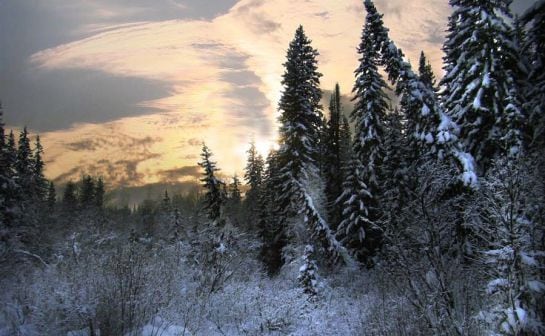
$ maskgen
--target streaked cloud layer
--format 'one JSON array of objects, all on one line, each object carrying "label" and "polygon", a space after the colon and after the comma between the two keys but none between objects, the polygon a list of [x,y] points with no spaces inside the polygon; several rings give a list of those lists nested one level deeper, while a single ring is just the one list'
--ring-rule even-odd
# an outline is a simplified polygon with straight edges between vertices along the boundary
[{"label": "streaked cloud layer", "polygon": [[[71,126],[47,132],[43,137],[47,151],[49,177],[61,179],[76,178],[84,172],[103,174],[114,183],[120,185],[134,185],[191,178],[203,139],[212,148],[223,171],[228,174],[241,170],[244,165],[246,146],[251,136],[255,137],[261,151],[265,152],[274,140],[276,132],[276,107],[281,88],[280,83],[286,48],[297,26],[301,23],[320,53],[319,68],[323,74],[322,87],[329,90],[338,81],[345,94],[350,92],[357,60],[356,48],[365,18],[361,1],[292,0],[241,0],[217,14],[206,16],[184,1],[164,0],[147,18],[145,9],[149,2],[103,4],[85,1],[96,20],[89,19],[83,24],[74,28],[75,39],[33,53],[27,61],[35,76],[77,72],[108,78],[118,86],[107,87],[113,99],[123,96],[135,112],[100,112],[101,118],[96,119],[80,117]],[[397,43],[415,64],[421,49],[426,50],[437,74],[441,71],[441,45],[449,9],[447,1],[411,0],[376,0],[377,7],[385,13],[385,21]],[[101,101],[108,94],[99,92],[95,108],[100,111]],[[193,16],[172,15],[173,11],[186,13],[193,10]],[[58,6],[70,2],[55,1]],[[86,111],[93,113],[87,102]],[[39,129],[40,125],[28,125]]]}]

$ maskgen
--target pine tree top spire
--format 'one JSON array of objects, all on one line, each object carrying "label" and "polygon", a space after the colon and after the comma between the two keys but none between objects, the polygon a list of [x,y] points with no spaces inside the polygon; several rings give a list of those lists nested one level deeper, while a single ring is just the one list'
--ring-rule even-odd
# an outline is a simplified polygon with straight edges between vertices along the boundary
[{"label": "pine tree top spire", "polygon": [[388,98],[385,92],[387,85],[378,71],[380,60],[379,46],[374,42],[374,35],[376,30],[377,18],[377,13],[368,12],[361,36],[361,40],[357,50],[360,56],[358,68],[355,70],[356,80],[352,91],[354,95],[355,106],[350,116],[356,127],[353,146],[354,156],[364,164],[363,176],[374,197],[377,197],[378,190],[380,183],[380,169],[385,153],[383,142],[385,130],[385,115],[388,108]]},{"label": "pine tree top spire", "polygon": [[419,62],[419,67],[418,71],[419,71],[420,78],[425,85],[432,89],[436,91],[435,84],[436,86],[436,80],[431,65],[427,59],[425,55],[424,51],[421,51]]},{"label": "pine tree top spire", "polygon": [[225,184],[214,175],[219,170],[216,166],[216,163],[211,160],[212,153],[203,141],[202,145],[201,160],[198,164],[203,170],[203,177],[199,180],[203,182],[203,186],[206,190],[204,198],[204,209],[207,213],[210,220],[216,224],[220,224],[222,213],[222,209],[225,202],[224,191]]},{"label": "pine tree top spire", "polygon": [[322,117],[320,101],[322,96],[319,86],[321,74],[317,68],[317,61],[318,51],[311,46],[311,40],[305,35],[302,25],[296,31],[295,35],[288,48],[286,61],[284,64],[285,70],[282,81],[283,89],[279,104],[280,116],[279,142],[280,146],[279,155],[281,161],[290,166],[289,170],[295,178],[299,178],[301,174],[304,174],[303,169],[316,170],[315,162],[319,154],[318,144],[319,140],[319,132],[322,121]]}]

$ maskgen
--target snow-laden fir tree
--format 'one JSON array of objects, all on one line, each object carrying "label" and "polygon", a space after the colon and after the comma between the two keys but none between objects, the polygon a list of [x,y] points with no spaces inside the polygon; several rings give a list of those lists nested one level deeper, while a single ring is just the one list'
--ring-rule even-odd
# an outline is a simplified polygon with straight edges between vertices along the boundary
[{"label": "snow-laden fir tree", "polygon": [[471,154],[466,151],[463,145],[458,139],[457,135],[459,127],[442,109],[435,91],[429,88],[412,69],[411,65],[405,61],[403,53],[389,37],[388,29],[384,27],[382,16],[377,10],[372,0],[365,0],[364,5],[367,11],[372,31],[372,40],[375,46],[380,49],[381,59],[381,64],[385,67],[389,80],[396,85],[395,91],[401,98],[402,113],[406,116],[407,122],[406,129],[408,140],[408,145],[414,156],[434,160],[454,159],[452,165],[456,165],[460,172],[459,179],[465,187],[477,188],[477,177],[473,158]]},{"label": "snow-laden fir tree", "polygon": [[323,129],[322,114],[320,110],[321,91],[319,87],[319,80],[321,76],[317,69],[317,58],[318,52],[311,46],[311,42],[305,34],[302,25],[297,30],[287,52],[287,59],[284,64],[285,70],[282,81],[283,89],[279,104],[280,115],[279,142],[280,147],[278,151],[277,158],[280,169],[279,173],[281,190],[275,202],[278,210],[278,221],[284,221],[297,213],[303,213],[304,222],[312,239],[319,242],[330,259],[335,261],[340,255],[345,262],[351,263],[352,261],[346,250],[336,239],[328,224],[317,208],[317,201],[322,199],[323,189],[317,166],[317,160],[320,155],[320,133]]},{"label": "snow-laden fir tree", "polygon": [[224,187],[225,183],[216,177],[215,173],[219,170],[216,166],[216,162],[211,160],[212,154],[209,148],[203,142],[201,156],[201,160],[198,164],[203,170],[201,181],[206,191],[204,197],[203,211],[205,210],[210,220],[215,224],[220,224],[223,208],[225,202]]},{"label": "snow-laden fir tree", "polygon": [[436,80],[431,65],[427,59],[424,52],[425,51],[421,51],[419,62],[419,68],[418,70],[421,81],[429,88],[436,90]]},{"label": "snow-laden fir tree", "polygon": [[368,207],[373,198],[363,179],[362,172],[364,168],[358,158],[353,158],[343,169],[344,174],[343,191],[336,202],[342,209],[341,221],[337,228],[336,233],[338,239],[359,262],[370,262],[370,258],[379,246],[381,241],[382,231],[370,218]]},{"label": "snow-laden fir tree", "polygon": [[317,160],[318,171],[322,179],[326,180],[326,175],[328,156],[328,149],[329,127],[327,118],[323,115],[321,122],[319,126],[319,139],[318,148],[319,154]]},{"label": "snow-laden fir tree", "polygon": [[37,135],[36,140],[34,151],[33,159],[32,182],[32,187],[33,197],[35,197],[39,200],[42,201],[46,199],[48,186],[48,182],[44,175],[44,167],[45,165],[42,158],[43,154],[43,147],[41,144],[39,135]]},{"label": "snow-laden fir tree", "polygon": [[27,129],[28,128],[24,127],[19,136],[17,151],[17,155],[15,165],[16,172],[18,179],[18,183],[21,188],[22,196],[24,200],[29,200],[32,195],[33,174],[34,170],[34,164],[33,160],[31,147]]},{"label": "snow-laden fir tree", "polygon": [[506,20],[511,17],[510,0],[484,1],[471,0],[450,0],[453,11],[449,23],[448,35],[444,47],[445,55],[444,59],[446,74],[440,83],[444,88],[442,99],[447,113],[460,128],[459,136],[465,147],[473,156],[480,169],[486,172],[492,159],[502,154],[517,155],[522,148],[522,127],[524,116],[521,107],[519,92],[516,82],[514,67],[518,67],[517,52],[513,47],[513,32]]},{"label": "snow-laden fir tree", "polygon": [[329,111],[330,114],[327,123],[327,133],[325,139],[325,159],[324,165],[325,191],[327,202],[328,220],[332,229],[335,229],[336,225],[340,222],[340,215],[342,210],[335,201],[340,195],[342,191],[342,182],[343,178],[342,173],[341,131],[342,115],[341,97],[339,84],[336,84],[334,91],[330,98]]},{"label": "snow-laden fir tree", "polygon": [[317,267],[314,254],[314,249],[312,245],[306,245],[304,249],[304,253],[302,257],[302,264],[299,270],[299,274],[297,279],[303,289],[304,293],[308,295],[311,300],[318,294]]},{"label": "snow-laden fir tree", "polygon": [[540,0],[528,9],[521,18],[521,23],[527,27],[526,41],[522,52],[530,57],[530,68],[528,81],[525,94],[526,102],[525,106],[529,114],[530,138],[529,142],[532,149],[541,149],[545,148],[545,1]]},{"label": "snow-laden fir tree", "polygon": [[13,177],[16,173],[17,151],[15,136],[12,130],[10,130],[10,132],[8,136],[6,146],[5,153],[7,164],[7,165],[12,168],[8,170],[8,174],[12,175]]},{"label": "snow-laden fir tree", "polygon": [[2,184],[3,200],[3,213],[5,224],[9,226],[12,225],[19,208],[20,194],[20,188],[17,182],[16,172],[17,152],[14,133],[10,131],[1,153],[5,165],[3,173],[5,184]]},{"label": "snow-laden fir tree", "polygon": [[310,39],[306,36],[302,26],[298,26],[294,38],[290,43],[287,53],[287,58],[284,64],[285,70],[282,80],[283,89],[279,104],[280,115],[279,142],[280,147],[277,156],[281,171],[283,192],[278,201],[284,217],[289,217],[289,210],[296,210],[291,207],[292,199],[298,192],[298,187],[295,182],[307,179],[309,174],[317,174],[316,161],[319,155],[319,143],[320,127],[322,123],[320,108],[321,91],[319,87],[321,74],[317,70],[317,60],[318,52],[311,45]]},{"label": "snow-laden fir tree", "polygon": [[[353,156],[352,151],[352,139],[350,125],[347,117],[343,115],[341,119],[339,134],[339,146],[340,158],[341,174],[342,172],[342,167],[348,164]],[[344,181],[344,175],[343,178]]]},{"label": "snow-laden fir tree", "polygon": [[251,211],[255,210],[255,205],[257,204],[259,196],[259,190],[261,186],[262,182],[262,177],[264,169],[264,161],[262,156],[258,152],[255,145],[255,141],[253,139],[250,144],[250,147],[247,152],[247,163],[245,168],[244,179],[246,183],[249,188],[246,193],[245,198],[245,203],[248,208]]},{"label": "snow-laden fir tree", "polygon": [[353,152],[356,159],[364,166],[358,167],[359,172],[364,180],[370,196],[362,205],[366,206],[367,217],[374,221],[379,220],[379,201],[382,196],[381,186],[383,182],[383,164],[386,153],[384,141],[385,131],[385,115],[388,108],[388,98],[384,90],[388,87],[378,71],[380,55],[373,38],[376,13],[368,12],[357,51],[360,56],[359,65],[355,72],[356,79],[353,90],[355,105],[350,117],[355,124],[355,131],[353,143]]},{"label": "snow-laden fir tree", "polygon": [[387,127],[384,144],[386,149],[386,154],[383,166],[384,182],[382,185],[383,194],[382,205],[385,210],[383,221],[392,225],[397,221],[396,217],[404,206],[409,196],[411,188],[409,179],[410,173],[410,168],[408,162],[408,157],[404,127],[405,121],[398,108],[396,108],[386,115],[386,123]]},{"label": "snow-laden fir tree", "polygon": [[13,205],[13,190],[15,186],[12,178],[13,176],[12,169],[9,156],[8,145],[6,141],[6,138],[3,120],[3,109],[0,101],[0,231],[6,225],[10,217],[8,213]]},{"label": "snow-laden fir tree", "polygon": [[271,151],[267,157],[266,164],[266,168],[263,174],[263,179],[260,189],[257,216],[257,221],[258,233],[263,244],[261,249],[260,256],[268,273],[272,275],[278,272],[283,263],[282,251],[286,244],[286,234],[285,227],[286,223],[279,220],[277,214],[279,210],[275,201],[278,197],[278,194],[282,192],[279,186],[279,168],[275,151]]}]

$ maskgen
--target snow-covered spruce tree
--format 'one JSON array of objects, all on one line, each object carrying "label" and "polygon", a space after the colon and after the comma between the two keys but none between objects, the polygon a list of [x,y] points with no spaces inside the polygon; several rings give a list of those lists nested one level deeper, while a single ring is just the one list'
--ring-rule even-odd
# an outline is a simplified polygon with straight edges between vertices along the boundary
[{"label": "snow-covered spruce tree", "polygon": [[4,218],[6,226],[10,226],[14,223],[19,207],[20,203],[19,203],[21,195],[19,184],[17,182],[16,164],[17,160],[17,151],[14,133],[11,130],[4,144],[4,147],[1,153],[5,165],[3,174],[4,174],[6,184],[2,184],[3,188],[2,192],[4,197],[3,201],[4,207]]},{"label": "snow-covered spruce tree", "polygon": [[404,55],[389,38],[388,29],[384,27],[382,18],[371,0],[365,0],[364,4],[371,22],[370,26],[372,30],[373,42],[377,48],[380,48],[381,62],[385,69],[391,82],[396,84],[396,93],[402,96],[402,111],[407,117],[407,133],[410,149],[421,157],[431,160],[455,159],[453,163],[458,167],[460,181],[465,187],[475,188],[477,184],[477,177],[475,170],[473,157],[465,150],[463,144],[457,139],[458,125],[444,113],[434,90],[428,88],[413,70],[410,64],[403,59]]},{"label": "snow-covered spruce tree", "polygon": [[36,197],[38,201],[43,201],[46,199],[48,184],[48,182],[44,175],[44,167],[45,165],[42,158],[43,152],[43,147],[41,144],[39,135],[37,135],[33,158],[32,183],[32,187],[33,197]]},{"label": "snow-covered spruce tree", "polygon": [[341,119],[339,134],[339,146],[340,158],[341,174],[342,172],[342,167],[346,166],[350,161],[353,156],[352,151],[352,139],[350,125],[347,117],[343,115]]},{"label": "snow-covered spruce tree", "polygon": [[545,291],[545,282],[543,278],[543,270],[545,266],[545,249],[543,243],[545,236],[545,228],[536,221],[535,208],[542,206],[545,185],[543,181],[536,180],[529,172],[529,166],[521,161],[502,159],[494,164],[489,174],[484,180],[479,194],[481,211],[485,211],[481,229],[489,240],[489,245],[483,252],[483,259],[488,281],[486,291],[490,298],[487,307],[480,315],[489,324],[491,333],[505,335],[537,335],[545,333],[545,327],[543,317],[543,302]]},{"label": "snow-covered spruce tree", "polygon": [[386,150],[386,154],[383,166],[384,183],[382,185],[382,203],[384,216],[382,222],[388,224],[392,230],[400,224],[398,216],[401,210],[405,205],[409,197],[412,188],[409,177],[412,175],[410,166],[408,163],[408,155],[406,147],[406,141],[403,116],[396,107],[395,109],[386,115],[386,124],[387,126],[384,143]]},{"label": "snow-covered spruce tree", "polygon": [[6,146],[5,153],[7,164],[7,165],[12,168],[8,170],[8,172],[12,177],[16,175],[17,150],[16,145],[15,136],[12,130],[10,130],[10,132],[8,136]]},{"label": "snow-covered spruce tree", "polygon": [[342,183],[343,179],[342,170],[341,135],[342,111],[340,89],[339,84],[336,84],[335,89],[330,98],[329,113],[330,111],[329,119],[327,123],[327,133],[325,143],[325,160],[324,165],[325,191],[327,202],[328,220],[333,231],[340,221],[342,209],[335,201],[340,195],[342,191]]},{"label": "snow-covered spruce tree", "polygon": [[525,106],[529,114],[529,123],[531,132],[530,145],[532,151],[545,148],[545,1],[542,0],[537,2],[525,12],[521,19],[521,23],[525,25],[527,29],[526,42],[523,49],[523,53],[528,54],[530,61],[530,70],[529,77],[525,94],[526,105]]},{"label": "snow-covered spruce tree", "polygon": [[261,248],[260,257],[264,264],[267,271],[270,275],[276,274],[279,270],[283,263],[282,251],[286,243],[285,223],[278,220],[277,213],[279,211],[275,202],[277,196],[281,191],[279,184],[279,170],[278,163],[276,159],[276,152],[271,151],[267,157],[266,164],[266,168],[263,174],[263,178],[259,194],[257,217],[257,223],[258,233],[263,244]]},{"label": "snow-covered spruce tree", "polygon": [[303,259],[303,263],[299,270],[298,280],[305,293],[310,296],[311,299],[317,295],[318,291],[317,284],[318,286],[317,277],[317,267],[314,254],[314,249],[312,245],[306,245],[304,251],[302,258]]},{"label": "snow-covered spruce tree", "polygon": [[343,192],[336,201],[342,208],[342,212],[341,221],[336,231],[336,235],[339,240],[358,261],[367,263],[369,265],[373,264],[370,257],[372,257],[380,245],[382,238],[382,231],[369,217],[368,204],[372,201],[372,196],[367,187],[363,179],[362,172],[364,168],[359,159],[354,158],[343,168],[344,174],[344,180],[342,186]]},{"label": "snow-covered spruce tree", "polygon": [[280,115],[279,142],[280,147],[277,154],[277,158],[281,171],[283,192],[278,201],[280,209],[284,212],[283,217],[287,218],[291,216],[290,212],[299,211],[296,199],[299,194],[298,185],[294,182],[308,179],[308,174],[317,175],[316,161],[319,155],[319,133],[322,120],[320,101],[321,97],[321,91],[319,87],[321,74],[317,71],[317,58],[318,52],[311,46],[311,42],[305,34],[302,26],[298,26],[294,38],[290,43],[287,53],[287,58],[284,64],[285,70],[282,81],[283,89],[279,104]]},{"label": "snow-covered spruce tree", "polygon": [[222,224],[221,221],[223,206],[225,202],[225,196],[223,190],[224,182],[218,179],[214,174],[220,169],[216,168],[216,163],[210,160],[212,155],[213,155],[208,147],[203,143],[202,148],[201,157],[202,161],[197,164],[204,170],[201,180],[206,191],[203,202],[203,210],[205,210],[209,218],[214,224],[218,225]]},{"label": "snow-covered spruce tree", "polygon": [[436,80],[431,65],[428,61],[425,55],[424,51],[421,51],[419,62],[419,67],[418,71],[419,73],[420,79],[427,87],[437,91],[436,86]]},{"label": "snow-covered spruce tree", "polygon": [[259,197],[259,190],[261,186],[262,182],[262,177],[264,169],[264,161],[262,156],[258,152],[255,145],[255,141],[253,139],[250,144],[250,147],[247,152],[248,156],[247,159],[247,163],[245,169],[244,179],[249,188],[245,196],[245,205],[250,211],[254,211]]},{"label": "snow-covered spruce tree", "polygon": [[352,261],[346,250],[339,244],[324,218],[318,211],[315,202],[322,197],[322,189],[315,184],[321,185],[316,162],[320,154],[320,131],[323,126],[320,102],[321,94],[319,87],[319,79],[321,75],[317,70],[317,51],[311,46],[311,42],[305,34],[302,25],[297,30],[287,52],[287,59],[284,64],[285,70],[282,81],[283,89],[279,104],[280,115],[279,142],[280,147],[278,151],[277,158],[280,169],[279,176],[282,190],[275,201],[278,209],[278,220],[284,221],[297,213],[304,213],[304,220],[312,239],[318,240],[330,259],[335,260],[340,254],[347,263]]},{"label": "snow-covered spruce tree", "polygon": [[521,109],[519,93],[513,68],[518,65],[517,52],[513,47],[513,31],[506,21],[511,15],[509,7],[511,0],[480,1],[474,0],[450,0],[453,12],[449,21],[449,31],[444,47],[445,55],[444,59],[446,74],[440,83],[444,88],[442,99],[446,112],[460,128],[459,136],[465,147],[473,156],[481,172],[486,172],[492,159],[504,154],[515,155],[522,149],[522,127],[524,116]]},{"label": "snow-covered spruce tree", "polygon": [[10,159],[10,153],[5,132],[3,120],[3,109],[0,101],[0,230],[2,231],[1,235],[6,234],[3,231],[4,227],[10,225],[12,220],[12,209],[14,205],[14,195],[15,183],[13,179],[14,174],[11,160]]},{"label": "snow-covered spruce tree", "polygon": [[326,177],[326,173],[328,157],[328,146],[329,128],[328,121],[325,116],[322,116],[321,122],[318,127],[319,135],[319,139],[318,148],[319,154],[317,160],[318,171],[321,177],[325,182]]},{"label": "snow-covered spruce tree", "polygon": [[20,185],[23,199],[25,200],[29,200],[31,196],[34,165],[32,156],[32,152],[28,135],[27,129],[25,126],[19,136],[17,151],[17,155],[15,165],[16,172],[18,179],[18,184]]},{"label": "snow-covered spruce tree", "polygon": [[378,47],[373,39],[377,13],[368,12],[362,32],[360,43],[358,47],[359,65],[355,72],[356,78],[353,90],[355,105],[350,117],[356,125],[353,146],[354,157],[363,165],[357,169],[364,168],[360,171],[371,197],[363,204],[366,208],[367,216],[373,223],[380,218],[379,201],[382,196],[381,186],[383,182],[383,162],[386,154],[384,142],[385,130],[385,115],[388,108],[388,98],[384,91],[387,86],[378,71],[378,66],[380,58]]}]

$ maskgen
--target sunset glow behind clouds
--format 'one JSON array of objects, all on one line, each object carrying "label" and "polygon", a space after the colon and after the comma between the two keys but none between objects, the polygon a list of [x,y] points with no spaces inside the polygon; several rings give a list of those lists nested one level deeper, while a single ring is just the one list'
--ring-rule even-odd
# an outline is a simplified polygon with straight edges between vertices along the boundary
[{"label": "sunset glow behind clouds", "polygon": [[[147,21],[107,26],[88,27],[88,37],[37,52],[31,56],[30,63],[36,72],[47,73],[69,69],[81,69],[97,71],[118,77],[139,78],[162,83],[168,88],[168,96],[140,102],[137,107],[149,110],[148,114],[131,116],[101,123],[75,123],[68,129],[51,131],[42,135],[46,151],[48,177],[62,182],[70,178],[78,178],[83,173],[102,174],[114,185],[133,186],[157,182],[174,182],[169,171],[188,171],[199,159],[201,142],[205,141],[213,151],[219,166],[225,174],[240,173],[245,164],[245,149],[253,135],[263,156],[274,143],[276,134],[277,103],[281,92],[280,84],[286,50],[297,26],[301,23],[320,53],[319,69],[323,74],[322,89],[329,90],[339,81],[343,94],[349,94],[353,84],[353,71],[357,65],[356,49],[365,17],[361,1],[334,1],[322,0],[302,1],[280,0],[271,1],[241,0],[227,12],[212,19]],[[425,50],[437,74],[441,74],[441,45],[449,9],[447,1],[413,0],[376,1],[378,9],[385,13],[385,21],[393,37],[411,61],[416,65],[420,50]],[[173,178],[184,181],[195,177],[181,173]]]}]

